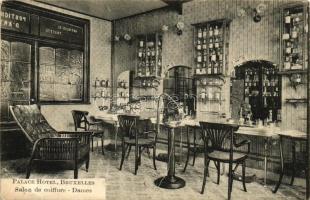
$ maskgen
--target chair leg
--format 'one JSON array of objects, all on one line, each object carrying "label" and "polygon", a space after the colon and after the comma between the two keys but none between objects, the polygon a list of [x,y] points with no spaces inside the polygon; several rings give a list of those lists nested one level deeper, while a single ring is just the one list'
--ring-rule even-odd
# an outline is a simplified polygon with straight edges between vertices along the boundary
[{"label": "chair leg", "polygon": [[207,163],[207,175],[209,178],[209,172],[208,168],[209,166],[210,160],[208,160]]},{"label": "chair leg", "polygon": [[138,164],[140,167],[141,163],[141,159],[142,151],[142,147],[140,145],[139,149],[139,153],[138,156],[139,154],[138,159],[139,157]]},{"label": "chair leg", "polygon": [[208,161],[205,154],[204,163],[204,174],[202,187],[201,194],[205,193],[204,192],[206,182],[206,178],[209,173],[208,172],[209,159]]},{"label": "chair leg", "polygon": [[135,170],[134,174],[136,175],[137,174],[138,166],[139,155],[138,154],[138,148],[139,148],[137,144],[135,147]]},{"label": "chair leg", "polygon": [[156,161],[155,163],[156,159],[156,146],[154,146],[153,149],[153,165],[155,170],[157,170],[156,165]]},{"label": "chair leg", "polygon": [[231,198],[232,186],[232,173],[233,175],[232,170],[232,165],[233,164],[229,163],[229,169],[228,184],[228,200],[232,199]]},{"label": "chair leg", "polygon": [[147,152],[149,159],[150,157],[150,151],[148,146],[147,148]]},{"label": "chair leg", "polygon": [[217,163],[217,184],[221,183],[220,182],[220,169],[221,165],[219,161]]},{"label": "chair leg", "polygon": [[77,162],[75,162],[74,169],[74,179],[78,179],[78,167]]},{"label": "chair leg", "polygon": [[195,164],[196,154],[196,149],[197,151],[196,146],[196,133],[194,129],[194,139],[193,144],[194,142],[193,155],[193,159],[192,166],[196,165]]},{"label": "chair leg", "polygon": [[105,154],[104,151],[104,135],[103,133],[101,137],[102,149],[102,154],[104,155]]},{"label": "chair leg", "polygon": [[88,172],[89,167],[90,155],[88,154],[86,161],[86,172]]},{"label": "chair leg", "polygon": [[29,179],[31,171],[32,163],[32,157],[29,161],[26,172],[26,179]]},{"label": "chair leg", "polygon": [[122,170],[123,163],[125,158],[125,153],[126,147],[125,149],[125,144],[123,144],[122,147],[122,154],[120,166],[120,170]]},{"label": "chair leg", "polygon": [[127,160],[131,151],[131,147],[132,147],[130,144],[126,158]]},{"label": "chair leg", "polygon": [[190,147],[189,134],[189,127],[187,127],[187,155],[185,165],[183,171],[184,172],[185,172],[188,164],[190,151]]},{"label": "chair leg", "polygon": [[293,160],[292,165],[292,175],[290,185],[293,185],[294,181],[296,168],[295,166],[296,160],[295,143],[296,142],[292,141],[292,162]]},{"label": "chair leg", "polygon": [[245,160],[242,165],[242,179],[244,191],[247,192],[245,181],[245,171],[246,165]]}]

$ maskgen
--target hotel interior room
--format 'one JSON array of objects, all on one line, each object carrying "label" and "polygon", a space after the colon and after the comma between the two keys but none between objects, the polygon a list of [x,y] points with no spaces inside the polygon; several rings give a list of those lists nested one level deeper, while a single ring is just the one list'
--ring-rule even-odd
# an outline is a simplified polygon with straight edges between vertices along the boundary
[{"label": "hotel interior room", "polygon": [[304,0],[48,0],[21,0],[1,2],[1,118],[0,123],[1,145],[1,178],[94,180],[105,179],[105,195],[96,198],[111,200],[128,199],[252,199],[310,199],[310,186],[309,59],[309,2]]}]

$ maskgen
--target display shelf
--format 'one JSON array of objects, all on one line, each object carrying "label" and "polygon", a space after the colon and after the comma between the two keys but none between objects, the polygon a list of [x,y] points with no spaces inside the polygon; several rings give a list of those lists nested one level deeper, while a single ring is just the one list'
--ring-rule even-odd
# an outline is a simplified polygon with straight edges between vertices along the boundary
[{"label": "display shelf", "polygon": [[98,96],[93,96],[90,98],[99,98],[108,99],[113,97],[108,96],[104,97]]},{"label": "display shelf", "polygon": [[244,97],[243,102],[247,102],[243,105],[249,104],[250,112],[251,116],[253,120],[260,119],[264,119],[272,117],[272,121],[277,120],[277,114],[279,109],[281,109],[281,79],[278,73],[279,69],[271,63],[266,61],[257,61],[253,62],[248,62],[247,64],[236,67],[235,72],[236,76],[236,80],[244,80],[244,83],[241,83],[242,85]]},{"label": "display shelf", "polygon": [[291,104],[295,107],[297,107],[298,104],[303,104],[301,103],[307,104],[308,100],[305,98],[299,98],[301,99],[293,98],[288,98],[284,101],[286,101],[286,103]]},{"label": "display shelf", "polygon": [[306,74],[307,72],[307,70],[288,70],[284,71],[279,71],[278,74],[284,75],[299,74]]},{"label": "display shelf", "polygon": [[161,77],[162,69],[162,37],[161,35],[157,33],[152,33],[154,34],[139,35],[137,36],[138,40],[137,49],[137,56],[136,73],[136,77],[143,78],[150,78],[155,77],[153,78]]},{"label": "display shelf", "polygon": [[227,62],[229,41],[228,36],[229,38],[229,25],[230,21],[226,19],[222,19],[220,20],[216,20],[198,24],[194,24],[195,30],[194,37],[195,53],[194,57],[195,63],[195,74],[197,75],[226,74],[227,70]]},{"label": "display shelf", "polygon": [[283,72],[287,71],[296,70],[302,71],[307,69],[308,65],[307,61],[308,57],[307,52],[307,42],[303,42],[307,40],[307,19],[308,17],[306,4],[298,3],[300,4],[293,3],[285,5],[281,8],[281,17],[280,28],[281,32],[280,53],[280,71]]}]

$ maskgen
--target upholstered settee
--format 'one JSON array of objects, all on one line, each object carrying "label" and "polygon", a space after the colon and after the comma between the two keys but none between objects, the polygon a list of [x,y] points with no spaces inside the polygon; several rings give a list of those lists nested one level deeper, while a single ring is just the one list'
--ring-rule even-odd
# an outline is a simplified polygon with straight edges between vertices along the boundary
[{"label": "upholstered settee", "polygon": [[90,154],[90,138],[91,132],[84,131],[80,132],[60,131],[56,131],[47,121],[40,111],[37,105],[22,105],[10,106],[10,110],[14,118],[21,129],[26,136],[33,145],[31,156],[27,167],[26,178],[30,178],[31,167],[34,162],[64,162],[69,166],[74,169],[74,179],[78,178],[78,170],[79,166],[85,162],[86,166],[86,171],[88,171]]}]

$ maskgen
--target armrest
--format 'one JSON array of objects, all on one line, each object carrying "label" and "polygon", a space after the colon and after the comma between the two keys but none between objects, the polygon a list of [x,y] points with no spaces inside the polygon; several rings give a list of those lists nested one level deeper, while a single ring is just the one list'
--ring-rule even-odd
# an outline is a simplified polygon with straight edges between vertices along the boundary
[{"label": "armrest", "polygon": [[69,138],[74,137],[79,138],[79,142],[82,144],[89,144],[90,142],[90,138],[93,133],[92,131],[59,131],[61,132],[57,132],[61,135],[61,138]]},{"label": "armrest", "polygon": [[247,153],[250,153],[250,147],[251,141],[249,140],[244,140],[238,143],[235,142],[235,139],[234,142],[234,146],[237,148],[247,145]]},{"label": "armrest", "polygon": [[60,131],[57,133],[62,134],[78,135],[90,135],[94,132],[90,131]]},{"label": "armrest", "polygon": [[42,138],[35,141],[32,151],[31,157],[32,159],[36,157],[42,159],[59,160],[63,159],[61,160],[75,159],[77,155],[78,149],[79,138],[73,137],[66,138],[58,137],[55,137],[51,138]]}]

